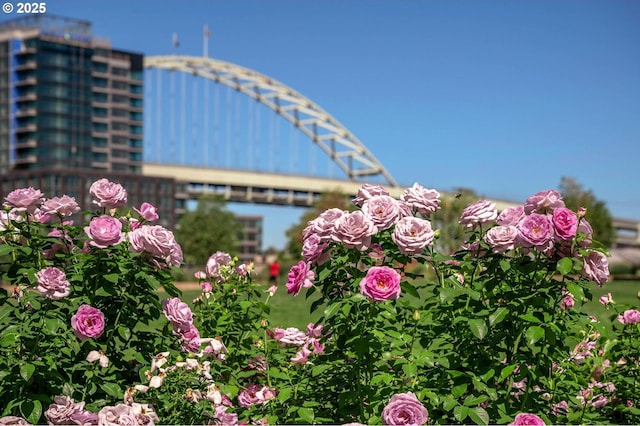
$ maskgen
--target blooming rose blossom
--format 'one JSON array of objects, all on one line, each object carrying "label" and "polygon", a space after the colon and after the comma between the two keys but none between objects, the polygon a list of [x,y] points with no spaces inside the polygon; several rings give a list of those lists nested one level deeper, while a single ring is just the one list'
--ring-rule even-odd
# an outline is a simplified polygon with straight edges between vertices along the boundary
[{"label": "blooming rose blossom", "polygon": [[389,402],[384,408],[382,412],[382,420],[385,425],[423,425],[427,423],[428,417],[428,411],[412,392],[396,394],[392,396]]},{"label": "blooming rose blossom", "polygon": [[575,303],[575,300],[572,294],[567,294],[562,300],[560,304],[560,307],[565,310],[568,310],[574,307]]},{"label": "blooming rose blossom", "polygon": [[268,292],[271,297],[277,292],[278,288],[276,285],[273,285],[268,288]]},{"label": "blooming rose blossom", "polygon": [[538,249],[543,251],[548,249],[552,245],[554,234],[553,225],[548,215],[533,213],[524,218],[520,223],[518,227],[519,228],[522,245],[526,247],[535,247]]},{"label": "blooming rose blossom", "polygon": [[182,350],[185,352],[198,353],[200,350],[202,343],[198,329],[192,324],[191,324],[187,330],[179,330],[179,334],[181,335]]},{"label": "blooming rose blossom", "polygon": [[611,293],[607,293],[607,294],[602,296],[599,298],[599,302],[604,305],[611,304],[613,304],[614,303]]},{"label": "blooming rose blossom", "polygon": [[622,315],[618,315],[618,321],[623,324],[627,325],[628,324],[633,324],[640,323],[640,311],[633,309],[629,309],[631,310],[625,310]]},{"label": "blooming rose blossom", "polygon": [[251,384],[245,389],[241,390],[238,396],[238,404],[245,408],[251,408],[252,405],[257,404],[265,404],[268,400],[273,399],[276,395],[275,391],[266,386],[261,387],[256,384]]},{"label": "blooming rose blossom", "polygon": [[51,216],[58,215],[63,218],[67,218],[80,211],[80,208],[75,199],[75,198],[65,195],[61,197],[54,197],[48,200],[44,201],[41,207],[42,212],[46,214]]},{"label": "blooming rose blossom", "polygon": [[400,208],[398,202],[393,197],[386,195],[376,195],[364,201],[362,207],[362,211],[366,217],[368,217],[380,231],[387,229],[394,225],[398,220],[400,216]]},{"label": "blooming rose blossom", "polygon": [[433,189],[427,189],[420,185],[416,182],[412,187],[406,189],[400,197],[406,204],[425,216],[428,217],[440,208],[440,193]]},{"label": "blooming rose blossom", "polygon": [[102,426],[117,426],[121,425],[132,426],[136,426],[139,424],[132,407],[126,404],[119,404],[115,406],[104,406],[98,413],[98,424]]},{"label": "blooming rose blossom", "polygon": [[112,209],[125,206],[127,202],[127,192],[120,184],[112,182],[104,178],[96,181],[90,187],[89,191],[93,199],[93,203],[103,208]]},{"label": "blooming rose blossom", "polygon": [[362,251],[367,249],[371,244],[371,236],[377,232],[377,228],[371,219],[366,216],[362,211],[354,211],[356,212],[347,213],[336,219],[332,236],[333,241],[339,242],[343,243],[346,248],[355,248]]},{"label": "blooming rose blossom", "polygon": [[322,242],[330,241],[335,227],[335,222],[341,217],[348,213],[338,208],[331,208],[321,213],[318,217],[313,220],[308,222],[307,226],[303,232],[303,239],[307,238],[312,234],[316,234]]},{"label": "blooming rose blossom", "polygon": [[290,359],[294,364],[301,364],[303,365],[308,363],[308,357],[313,353],[307,346],[303,346],[300,350],[296,352],[295,356]]},{"label": "blooming rose blossom", "polygon": [[157,213],[157,208],[150,203],[144,202],[139,209],[135,208],[133,209],[144,219],[149,222],[153,222],[158,220],[159,216]]},{"label": "blooming rose blossom", "polygon": [[384,195],[389,196],[389,192],[383,187],[379,185],[364,184],[363,186],[359,188],[358,192],[353,200],[353,204],[359,207],[363,206],[364,202],[374,196]]},{"label": "blooming rose blossom", "polygon": [[267,334],[272,338],[283,345],[302,346],[306,343],[308,338],[307,334],[303,332],[297,328],[293,327],[289,327],[285,329],[279,328],[274,328],[271,330],[267,330]]},{"label": "blooming rose blossom", "polygon": [[71,325],[74,331],[74,334],[81,340],[86,340],[90,338],[96,338],[102,335],[105,326],[104,315],[100,310],[91,306],[85,304],[80,306],[75,314],[71,317]]},{"label": "blooming rose blossom", "polygon": [[315,264],[320,265],[329,259],[329,252],[324,250],[330,245],[326,242],[322,242],[321,238],[316,234],[311,234],[303,240],[302,253],[301,253],[304,260],[311,264]]},{"label": "blooming rose blossom", "polygon": [[563,401],[560,402],[552,405],[552,411],[555,416],[565,415],[569,412],[569,407],[567,402],[563,400]]},{"label": "blooming rose blossom", "polygon": [[173,233],[160,225],[143,225],[129,232],[127,237],[133,251],[140,253],[145,252],[150,253],[154,258],[161,259],[166,265],[179,267],[183,259],[183,252]]},{"label": "blooming rose blossom", "polygon": [[513,250],[517,246],[519,239],[519,231],[516,226],[510,225],[503,226],[499,225],[493,227],[488,230],[483,238],[484,240],[491,248],[496,253],[505,253],[506,251]]},{"label": "blooming rose blossom", "polygon": [[400,283],[401,276],[397,271],[392,268],[385,266],[376,266],[369,268],[366,275],[361,281],[359,285],[362,294],[375,301],[381,301],[399,298],[401,292]]},{"label": "blooming rose blossom", "polygon": [[524,206],[520,205],[518,206],[505,208],[498,216],[496,220],[496,224],[503,226],[507,226],[511,225],[516,227],[520,221],[524,218]]},{"label": "blooming rose blossom", "polygon": [[583,268],[581,272],[581,275],[596,283],[601,286],[608,280],[609,276],[608,261],[606,255],[597,251],[590,251],[588,255],[583,258]]},{"label": "blooming rose blossom", "polygon": [[524,426],[528,425],[535,426],[545,426],[544,422],[541,418],[534,414],[524,413],[520,413],[516,415],[516,416],[513,422],[508,425],[511,426]]},{"label": "blooming rose blossom", "polygon": [[429,221],[421,218],[411,216],[407,216],[399,220],[396,225],[392,234],[392,239],[396,244],[401,253],[407,255],[419,254],[423,251],[425,247],[432,244],[435,234]]},{"label": "blooming rose blossom", "polygon": [[221,282],[223,278],[221,274],[221,267],[228,265],[232,262],[232,258],[227,252],[217,251],[208,258],[205,269],[207,273],[210,277],[215,278],[217,282]]},{"label": "blooming rose blossom", "polygon": [[289,293],[293,293],[296,297],[301,290],[302,287],[307,288],[311,287],[315,278],[315,274],[313,270],[310,269],[310,265],[307,262],[301,261],[290,269],[288,276],[288,280],[286,284],[288,294]]},{"label": "blooming rose blossom", "polygon": [[44,194],[39,190],[37,190],[32,187],[17,189],[12,191],[6,196],[4,205],[11,207],[16,211],[33,213],[43,200]]},{"label": "blooming rose blossom", "polygon": [[42,270],[41,270],[35,274],[38,282],[37,290],[45,297],[54,300],[60,299],[69,295],[70,291],[70,284],[66,278],[66,274],[61,270],[55,267],[48,267]]},{"label": "blooming rose blossom", "polygon": [[108,357],[104,354],[104,351],[100,350],[101,351],[91,350],[85,359],[89,362],[94,362],[98,361],[100,366],[103,368],[107,368],[109,361]]},{"label": "blooming rose blossom", "polygon": [[105,248],[109,246],[120,244],[125,238],[124,234],[122,231],[122,223],[115,218],[107,215],[102,215],[92,219],[89,225],[83,229],[91,239],[89,244],[99,248]]},{"label": "blooming rose blossom", "polygon": [[57,425],[67,425],[72,423],[71,418],[72,414],[83,409],[85,402],[75,403],[73,399],[66,396],[55,396],[54,401],[44,413],[45,416],[50,424]]},{"label": "blooming rose blossom", "polygon": [[211,293],[213,288],[211,282],[207,281],[204,281],[200,283],[203,294],[204,293]]},{"label": "blooming rose blossom", "polygon": [[31,425],[31,424],[26,421],[26,420],[20,417],[14,416],[6,416],[0,418],[0,425],[9,425],[14,426]]},{"label": "blooming rose blossom", "polygon": [[485,200],[480,200],[471,204],[464,209],[461,215],[459,223],[466,227],[473,228],[477,226],[492,222],[497,218],[498,214],[495,203]]},{"label": "blooming rose blossom", "polygon": [[546,191],[541,191],[528,197],[524,204],[524,211],[526,215],[533,213],[542,213],[540,214],[550,213],[557,208],[565,207],[565,205],[561,195],[558,191],[552,190],[544,190]]},{"label": "blooming rose blossom", "polygon": [[562,207],[554,209],[552,219],[556,237],[566,240],[570,240],[576,235],[578,224],[578,218],[572,210]]},{"label": "blooming rose blossom", "polygon": [[179,332],[184,332],[188,331],[193,323],[193,314],[189,306],[177,297],[165,299],[161,302],[164,315],[172,324],[174,331]]}]

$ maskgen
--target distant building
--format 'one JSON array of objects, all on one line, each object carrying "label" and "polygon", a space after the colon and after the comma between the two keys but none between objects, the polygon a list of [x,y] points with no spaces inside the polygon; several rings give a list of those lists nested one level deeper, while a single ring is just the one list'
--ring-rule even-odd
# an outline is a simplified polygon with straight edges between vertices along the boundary
[{"label": "distant building", "polygon": [[261,254],[262,249],[263,229],[263,217],[259,215],[236,215],[236,218],[242,227],[242,234],[238,236],[239,261],[243,263],[247,263],[255,261],[257,256]]},{"label": "distant building", "polygon": [[3,194],[18,187],[33,186],[43,191],[47,197],[65,194],[74,196],[83,209],[87,209],[88,189],[93,180],[104,177],[122,184],[129,192],[129,204],[135,206],[145,201],[157,205],[163,226],[174,227],[176,219],[176,182],[172,179],[142,177],[143,147],[143,54],[112,49],[108,40],[93,36],[90,22],[48,15],[30,15],[0,23],[0,184]]}]

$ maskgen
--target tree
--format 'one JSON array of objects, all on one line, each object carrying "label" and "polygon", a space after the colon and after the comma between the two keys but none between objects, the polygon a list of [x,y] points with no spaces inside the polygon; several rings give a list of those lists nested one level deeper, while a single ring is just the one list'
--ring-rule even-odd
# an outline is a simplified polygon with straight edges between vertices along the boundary
[{"label": "tree", "polygon": [[611,247],[615,241],[615,231],[613,225],[612,216],[607,207],[605,202],[598,200],[591,190],[584,190],[582,185],[578,183],[575,179],[568,177],[562,177],[559,190],[567,207],[575,211],[580,207],[586,208],[586,213],[585,217],[593,229],[593,238],[607,248]]},{"label": "tree", "polygon": [[237,255],[237,244],[238,236],[242,231],[242,227],[232,212],[226,210],[225,203],[221,197],[213,195],[204,195],[199,200],[195,210],[184,213],[179,221],[179,226],[175,233],[177,241],[181,244],[186,264],[204,265],[211,254],[219,250],[233,255]]},{"label": "tree", "polygon": [[314,204],[313,208],[307,210],[301,217],[300,222],[292,226],[285,232],[288,239],[287,248],[287,252],[295,258],[300,258],[302,250],[302,233],[308,222],[314,219],[321,213],[331,208],[339,208],[345,210],[353,210],[354,206],[351,202],[349,196],[342,192],[335,190],[324,192],[321,196]]}]

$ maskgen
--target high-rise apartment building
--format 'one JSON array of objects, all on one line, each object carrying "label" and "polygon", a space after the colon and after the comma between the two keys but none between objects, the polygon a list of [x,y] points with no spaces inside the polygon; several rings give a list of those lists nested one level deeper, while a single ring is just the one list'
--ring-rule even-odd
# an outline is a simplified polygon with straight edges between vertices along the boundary
[{"label": "high-rise apartment building", "polygon": [[14,188],[26,185],[38,187],[49,197],[65,193],[75,197],[84,209],[89,185],[94,178],[104,177],[122,184],[129,190],[131,204],[147,201],[157,206],[164,225],[173,226],[175,221],[175,183],[172,179],[150,178],[141,175],[143,156],[143,54],[111,48],[109,40],[93,36],[90,22],[49,15],[31,15],[0,23],[0,171],[3,195]]}]

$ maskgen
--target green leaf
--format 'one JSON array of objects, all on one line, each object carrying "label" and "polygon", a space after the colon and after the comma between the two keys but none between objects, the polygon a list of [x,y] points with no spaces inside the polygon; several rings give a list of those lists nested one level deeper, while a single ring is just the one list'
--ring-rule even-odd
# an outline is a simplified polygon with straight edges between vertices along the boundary
[{"label": "green leaf", "polygon": [[496,311],[489,315],[489,325],[492,327],[497,324],[504,320],[509,312],[507,308],[503,307],[499,307]]},{"label": "green leaf", "polygon": [[455,398],[459,398],[460,397],[466,392],[467,388],[467,383],[464,383],[453,387],[451,391],[451,395]]},{"label": "green leaf", "polygon": [[505,260],[501,260],[499,264],[503,272],[507,272],[510,268],[511,270],[511,264],[509,261]]},{"label": "green leaf", "polygon": [[112,283],[117,284],[119,280],[120,275],[116,273],[111,273],[113,274],[107,274],[103,276],[104,279]]},{"label": "green leaf", "polygon": [[292,393],[292,387],[280,387],[278,391],[278,395],[277,397],[278,401],[283,402],[287,401]]},{"label": "green leaf", "polygon": [[6,255],[13,252],[15,249],[15,247],[13,246],[5,245],[1,245],[0,248],[0,256]]},{"label": "green leaf", "polygon": [[502,369],[498,383],[503,381],[510,375],[511,375],[517,366],[516,364],[510,364],[512,365],[508,365]]},{"label": "green leaf", "polygon": [[298,414],[303,421],[307,424],[313,424],[314,416],[314,411],[312,408],[300,407],[298,410]]},{"label": "green leaf", "polygon": [[131,335],[131,330],[128,328],[124,326],[120,325],[119,327],[118,325],[118,333],[120,336],[124,341],[128,341],[130,339]]},{"label": "green leaf", "polygon": [[415,364],[409,363],[407,363],[403,365],[402,368],[404,372],[408,377],[412,377],[416,375],[417,371],[417,367]]},{"label": "green leaf", "polygon": [[567,275],[572,270],[573,264],[572,259],[568,257],[564,257],[558,261],[556,268],[559,273],[563,275]]},{"label": "green leaf", "polygon": [[464,406],[459,405],[454,408],[453,413],[454,411],[454,417],[460,422],[461,422],[468,416],[469,412],[470,411],[468,407],[464,407]]},{"label": "green leaf", "polygon": [[29,381],[29,380],[35,371],[35,366],[32,364],[22,364],[20,368],[20,375],[25,381]]},{"label": "green leaf", "polygon": [[109,395],[116,398],[122,398],[123,394],[121,389],[119,385],[115,383],[102,383],[99,385],[102,390]]},{"label": "green leaf", "polygon": [[402,282],[401,284],[401,288],[403,292],[408,294],[416,298],[419,298],[419,294],[416,288],[411,284],[407,282]]},{"label": "green leaf", "polygon": [[16,332],[12,332],[14,333],[2,333],[4,334],[0,340],[0,346],[4,347],[13,345],[17,342],[19,338],[19,334]]},{"label": "green leaf", "polygon": [[28,423],[34,424],[38,424],[42,413],[42,403],[38,400],[29,401],[31,400],[24,400],[20,405],[20,410],[23,417]]},{"label": "green leaf", "polygon": [[475,337],[481,340],[486,336],[488,330],[485,321],[481,319],[473,319],[468,322],[471,331]]},{"label": "green leaf", "polygon": [[468,413],[469,417],[477,424],[485,425],[489,424],[489,416],[485,409],[480,407],[474,407],[476,408],[471,408]]},{"label": "green leaf", "polygon": [[579,285],[573,283],[569,283],[568,285],[567,283],[567,290],[573,295],[576,300],[581,301],[584,299],[584,292],[583,288]]},{"label": "green leaf", "polygon": [[444,400],[443,405],[443,409],[446,411],[451,411],[453,407],[457,405],[457,401],[449,396],[446,397],[448,398]]},{"label": "green leaf", "polygon": [[539,323],[541,322],[537,317],[530,313],[525,314],[521,315],[518,317],[526,321],[531,322]]},{"label": "green leaf", "polygon": [[459,289],[455,288],[450,288],[446,287],[448,288],[441,288],[439,294],[441,303],[447,303],[458,297],[462,295],[463,293],[464,292]]},{"label": "green leaf", "polygon": [[532,326],[527,329],[527,330],[525,334],[526,339],[529,346],[534,346],[536,342],[540,340],[544,335],[545,333],[543,328],[539,326]]},{"label": "green leaf", "polygon": [[327,370],[331,368],[331,365],[327,364],[319,364],[321,365],[317,365],[312,368],[312,376],[315,377],[322,374],[323,373]]},{"label": "green leaf", "polygon": [[335,312],[339,310],[340,306],[340,304],[339,303],[335,303],[331,305],[324,310],[324,316],[325,320],[328,318],[332,317],[335,313]]}]

